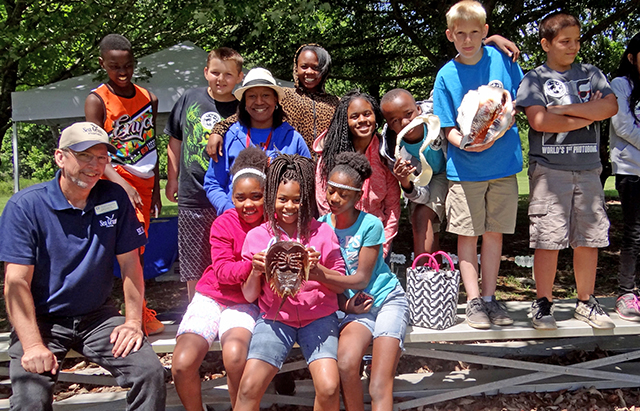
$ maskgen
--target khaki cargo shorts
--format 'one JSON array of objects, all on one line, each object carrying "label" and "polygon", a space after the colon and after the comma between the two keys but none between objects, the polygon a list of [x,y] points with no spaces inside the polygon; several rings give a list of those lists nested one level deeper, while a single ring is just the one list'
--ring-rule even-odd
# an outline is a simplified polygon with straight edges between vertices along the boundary
[{"label": "khaki cargo shorts", "polygon": [[516,175],[491,180],[474,182],[464,181],[459,182],[449,181],[449,191],[446,199],[447,231],[455,234],[467,236],[479,236],[487,232],[493,232],[507,234],[513,234],[515,230],[518,200],[518,189]]},{"label": "khaki cargo shorts", "polygon": [[605,247],[609,245],[608,236],[609,222],[605,209],[605,202],[603,189],[599,178],[602,168],[578,171],[551,169],[536,163],[532,163],[529,168],[530,190],[530,201],[528,211],[530,222],[530,247],[536,249],[557,250],[566,248],[587,247],[596,248]]},{"label": "khaki cargo shorts", "polygon": [[[439,233],[441,223],[445,221],[445,201],[448,190],[448,180],[445,172],[437,174],[434,174],[429,184],[430,195],[429,200],[425,205],[429,208],[434,211],[437,216],[439,221],[433,223],[433,227],[434,233]],[[410,201],[409,204],[409,214],[412,216],[418,204]]]}]

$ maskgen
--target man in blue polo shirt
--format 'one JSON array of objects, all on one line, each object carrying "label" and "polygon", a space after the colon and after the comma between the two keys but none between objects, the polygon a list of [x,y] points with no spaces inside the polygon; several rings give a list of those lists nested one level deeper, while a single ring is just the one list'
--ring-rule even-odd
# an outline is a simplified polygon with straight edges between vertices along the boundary
[{"label": "man in blue polo shirt", "polygon": [[[5,300],[12,327],[10,353],[10,376],[13,394],[10,400],[12,409],[27,410],[51,410],[59,363],[70,349],[74,349],[111,372],[121,386],[131,388],[127,396],[128,410],[165,410],[164,371],[156,355],[144,338],[141,327],[141,319],[144,284],[138,249],[146,243],[145,234],[125,191],[118,185],[101,178],[109,160],[108,152],[116,152],[104,130],[90,123],[75,123],[63,131],[55,155],[55,160],[60,169],[53,180],[30,187],[14,195],[8,202],[0,219],[0,260],[5,262]],[[122,317],[108,300],[112,290],[114,255],[121,266],[127,317]]]}]

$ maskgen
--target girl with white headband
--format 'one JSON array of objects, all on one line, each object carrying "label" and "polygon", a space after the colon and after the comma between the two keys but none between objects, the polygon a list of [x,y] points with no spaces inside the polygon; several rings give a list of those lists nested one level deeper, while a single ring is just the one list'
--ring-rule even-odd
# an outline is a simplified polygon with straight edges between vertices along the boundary
[{"label": "girl with white headband", "polygon": [[346,314],[340,325],[340,333],[338,349],[338,365],[344,402],[346,410],[364,410],[364,400],[360,371],[360,363],[370,344],[373,340],[371,377],[369,383],[372,410],[391,409],[393,405],[393,382],[404,339],[408,318],[408,305],[404,291],[397,278],[384,261],[382,247],[385,240],[384,228],[380,219],[355,207],[363,193],[364,181],[371,176],[372,170],[365,155],[353,152],[344,152],[336,156],[334,166],[329,174],[325,196],[331,212],[321,217],[319,221],[326,222],[335,230],[346,265],[346,276],[329,276],[323,281],[327,284],[347,288],[339,300],[341,308]]},{"label": "girl with white headband", "polygon": [[172,372],[177,392],[186,410],[203,410],[199,368],[213,341],[219,334],[231,403],[235,407],[238,386],[244,369],[249,345],[259,308],[245,299],[240,285],[248,278],[252,268],[251,262],[242,260],[241,250],[247,233],[264,221],[264,189],[268,157],[261,148],[249,147],[240,152],[231,168],[231,197],[234,207],[227,210],[216,218],[211,228],[210,240],[212,262],[196,285],[196,293],[188,307],[179,328],[176,346],[173,357]]},{"label": "girl with white headband", "polygon": [[218,216],[233,206],[230,195],[232,182],[230,174],[230,170],[239,152],[250,146],[255,146],[264,150],[269,158],[273,159],[280,154],[298,154],[310,158],[310,152],[302,137],[286,120],[286,115],[280,103],[283,97],[283,92],[269,71],[263,68],[254,68],[248,72],[244,79],[242,86],[233,93],[239,101],[237,112],[238,121],[233,124],[225,134],[222,154],[217,162],[210,161],[209,167],[204,177],[204,186],[207,196],[214,207]]}]

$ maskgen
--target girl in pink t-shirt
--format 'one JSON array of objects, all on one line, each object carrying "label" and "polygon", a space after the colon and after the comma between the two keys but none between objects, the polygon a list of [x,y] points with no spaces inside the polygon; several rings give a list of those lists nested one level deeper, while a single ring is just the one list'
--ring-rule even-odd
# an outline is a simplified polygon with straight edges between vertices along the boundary
[{"label": "girl in pink t-shirt", "polygon": [[[337,363],[338,320],[335,312],[338,308],[336,293],[345,291],[340,287],[332,287],[318,281],[329,275],[344,275],[344,265],[337,238],[330,226],[314,219],[315,209],[314,164],[310,159],[297,155],[283,155],[276,158],[268,168],[265,192],[265,214],[269,220],[248,233],[243,248],[243,257],[254,265],[251,274],[243,286],[244,296],[250,301],[257,298],[261,313],[256,323],[234,410],[258,410],[262,398],[270,382],[280,369],[293,345],[297,342],[306,359],[313,379],[316,395],[315,404],[322,409],[339,410],[339,377]],[[281,298],[276,295],[264,277],[266,255],[265,251],[272,243],[283,240],[300,242],[308,250],[310,265],[310,276],[294,297],[287,297],[283,304]]]},{"label": "girl in pink t-shirt", "polygon": [[364,154],[370,163],[374,177],[366,180],[362,188],[362,196],[356,205],[357,209],[372,214],[380,219],[383,223],[385,235],[385,241],[383,245],[383,254],[386,258],[390,251],[392,239],[397,235],[400,212],[400,186],[394,175],[380,155],[381,138],[377,131],[378,125],[384,121],[377,101],[370,95],[357,90],[353,90],[343,96],[337,108],[327,133],[319,137],[314,144],[314,150],[320,155],[316,170],[316,198],[321,216],[330,212],[325,194],[328,176],[335,164],[335,157],[342,152],[356,152]]},{"label": "girl in pink t-shirt", "polygon": [[268,160],[263,150],[250,146],[238,155],[231,170],[232,176],[232,199],[235,207],[226,211],[214,221],[210,233],[212,264],[207,268],[196,286],[196,292],[188,307],[178,330],[176,347],[173,354],[172,372],[177,392],[186,410],[202,410],[201,385],[199,368],[215,337],[220,335],[224,365],[227,373],[228,389],[232,406],[235,406],[238,387],[245,365],[248,348],[258,311],[258,307],[246,300],[241,289],[241,283],[247,279],[252,269],[251,262],[243,260],[241,254],[243,243],[248,232],[263,222],[265,171]]}]

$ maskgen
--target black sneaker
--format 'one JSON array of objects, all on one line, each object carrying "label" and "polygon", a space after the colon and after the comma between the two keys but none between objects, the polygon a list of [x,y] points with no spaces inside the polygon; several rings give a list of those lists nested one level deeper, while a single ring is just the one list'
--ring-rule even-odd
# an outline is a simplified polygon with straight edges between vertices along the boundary
[{"label": "black sneaker", "polygon": [[529,317],[531,318],[533,327],[539,330],[554,330],[558,328],[554,317],[553,316],[553,303],[549,301],[546,297],[543,297],[533,302],[530,310]]},{"label": "black sneaker", "polygon": [[466,312],[466,316],[467,322],[471,327],[479,329],[487,329],[491,327],[491,322],[484,302],[481,298],[477,297],[467,302]]}]

